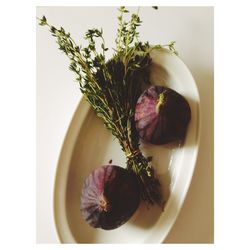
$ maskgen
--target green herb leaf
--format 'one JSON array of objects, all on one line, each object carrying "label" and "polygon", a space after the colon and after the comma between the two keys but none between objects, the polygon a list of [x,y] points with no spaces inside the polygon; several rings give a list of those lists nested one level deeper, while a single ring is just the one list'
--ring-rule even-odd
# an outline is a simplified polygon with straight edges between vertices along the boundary
[{"label": "green herb leaf", "polygon": [[[132,13],[129,20],[124,20],[124,15],[130,12],[122,5],[119,10],[117,36],[115,40],[116,44],[116,49],[114,54],[111,59],[107,61],[105,57],[105,53],[108,49],[105,45],[102,29],[88,29],[83,39],[87,42],[87,46],[78,46],[72,38],[62,27],[58,29],[56,27],[49,25],[45,16],[39,19],[42,26],[47,25],[51,33],[55,38],[60,50],[66,54],[70,60],[69,68],[76,76],[76,80],[79,84],[79,89],[96,113],[96,115],[102,119],[106,127],[118,140],[127,158],[127,169],[133,171],[136,175],[141,186],[141,198],[151,204],[156,203],[161,203],[160,183],[155,174],[151,162],[152,158],[143,156],[139,148],[139,136],[135,128],[134,119],[135,106],[140,95],[145,87],[150,84],[149,69],[151,65],[150,51],[161,46],[151,47],[148,42],[144,43],[140,41],[137,29],[142,23],[138,13]],[[171,51],[175,52],[173,41],[168,46]]]},{"label": "green herb leaf", "polygon": [[39,25],[43,26],[47,25],[47,20],[45,16],[42,16],[41,20],[40,18],[39,21],[40,19]]}]

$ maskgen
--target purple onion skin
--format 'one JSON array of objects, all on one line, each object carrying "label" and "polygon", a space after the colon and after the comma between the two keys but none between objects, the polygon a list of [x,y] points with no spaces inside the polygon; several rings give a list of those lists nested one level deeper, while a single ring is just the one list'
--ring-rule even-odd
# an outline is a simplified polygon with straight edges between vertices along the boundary
[{"label": "purple onion skin", "polygon": [[161,86],[152,86],[144,91],[138,100],[136,105],[135,112],[135,118],[136,128],[138,132],[141,139],[146,142],[151,144],[160,145],[172,142],[177,141],[183,140],[185,136],[187,128],[191,118],[191,110],[189,105],[185,98],[181,95],[172,89]]},{"label": "purple onion skin", "polygon": [[88,224],[95,228],[101,228],[107,230],[115,229],[116,228],[127,222],[139,206],[140,198],[140,191],[137,179],[134,173],[115,165],[106,165],[96,169],[88,176],[84,182],[81,200],[81,206],[80,208],[82,216]]}]

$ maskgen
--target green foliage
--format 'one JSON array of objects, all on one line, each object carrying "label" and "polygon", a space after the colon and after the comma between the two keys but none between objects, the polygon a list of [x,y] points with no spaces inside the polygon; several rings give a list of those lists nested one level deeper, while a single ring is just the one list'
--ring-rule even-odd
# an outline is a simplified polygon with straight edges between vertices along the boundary
[{"label": "green foliage", "polygon": [[46,25],[47,25],[47,21],[45,16],[44,16],[40,19],[38,20],[40,20],[39,25],[43,26]]},{"label": "green foliage", "polygon": [[[145,158],[139,149],[139,136],[135,129],[134,118],[135,105],[139,97],[146,85],[150,84],[149,79],[149,68],[151,63],[150,52],[154,49],[162,48],[162,45],[150,46],[148,42],[142,43],[139,39],[139,33],[137,29],[142,23],[137,12],[132,14],[127,22],[125,16],[130,12],[123,6],[119,8],[117,37],[115,41],[116,43],[116,48],[113,56],[110,60],[106,60],[105,53],[108,49],[106,47],[102,29],[89,29],[85,34],[84,39],[89,44],[84,47],[77,45],[70,35],[61,27],[59,29],[49,24],[45,16],[38,20],[41,26],[48,26],[51,33],[56,39],[60,50],[67,55],[70,61],[69,69],[74,72],[81,92],[99,117],[103,119],[105,125],[119,141],[122,149],[125,153],[127,157],[127,168],[135,172],[141,185],[142,198],[149,203],[161,203],[160,183],[154,173],[154,170],[151,164],[152,157]],[[173,41],[168,46],[170,51],[176,53]],[[98,47],[97,40],[100,42]]]}]

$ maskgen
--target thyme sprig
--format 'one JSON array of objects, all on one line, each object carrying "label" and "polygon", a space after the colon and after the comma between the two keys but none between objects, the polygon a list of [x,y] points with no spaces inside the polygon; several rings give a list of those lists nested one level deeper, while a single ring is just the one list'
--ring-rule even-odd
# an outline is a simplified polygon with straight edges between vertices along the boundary
[{"label": "thyme sprig", "polygon": [[[146,158],[139,149],[139,137],[135,128],[134,119],[135,106],[137,101],[145,86],[150,84],[149,77],[149,68],[151,64],[151,60],[150,53],[153,49],[162,48],[162,45],[150,46],[148,42],[144,43],[140,41],[137,29],[142,23],[139,17],[138,12],[131,15],[130,20],[126,21],[125,16],[129,11],[123,6],[119,8],[118,25],[116,43],[116,48],[113,57],[108,61],[105,56],[106,48],[102,29],[90,29],[85,33],[84,40],[87,41],[87,46],[78,46],[72,38],[63,28],[57,28],[49,24],[45,16],[38,20],[41,26],[48,26],[51,34],[55,37],[61,51],[66,54],[70,61],[69,69],[76,74],[76,80],[83,95],[99,117],[103,119],[105,125],[118,140],[127,158],[127,169],[133,171],[136,175],[140,184],[142,199],[151,204],[157,203],[162,205],[162,199],[159,181],[151,164],[151,158]],[[168,45],[170,51],[175,53],[174,42]],[[99,38],[99,50],[96,42]]]}]

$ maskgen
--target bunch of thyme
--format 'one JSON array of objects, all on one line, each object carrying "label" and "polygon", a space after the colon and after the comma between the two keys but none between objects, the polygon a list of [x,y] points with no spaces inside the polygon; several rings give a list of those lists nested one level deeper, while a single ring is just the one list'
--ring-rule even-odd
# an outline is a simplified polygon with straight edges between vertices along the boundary
[{"label": "bunch of thyme", "polygon": [[[146,158],[139,149],[139,136],[135,129],[134,116],[136,102],[146,85],[150,84],[149,79],[149,67],[151,63],[150,53],[153,49],[162,47],[159,45],[152,47],[148,42],[144,43],[140,42],[137,27],[141,25],[141,21],[138,14],[132,14],[129,21],[125,21],[125,14],[129,12],[123,5],[119,10],[118,22],[119,24],[117,32],[116,47],[113,57],[108,61],[104,55],[107,50],[101,29],[89,29],[83,38],[87,41],[87,46],[78,46],[72,38],[62,27],[58,29],[48,23],[45,15],[40,20],[39,24],[43,26],[48,26],[50,31],[57,41],[60,50],[64,52],[70,60],[70,64],[69,69],[74,72],[81,91],[83,95],[94,110],[97,115],[103,119],[105,125],[118,140],[127,158],[127,169],[133,171],[136,175],[140,184],[141,194],[141,198],[150,204],[158,203],[162,205],[162,198],[160,188],[160,184],[154,172],[151,162],[151,158]],[[168,48],[175,52],[172,42]],[[96,42],[99,38],[99,43]]]}]

